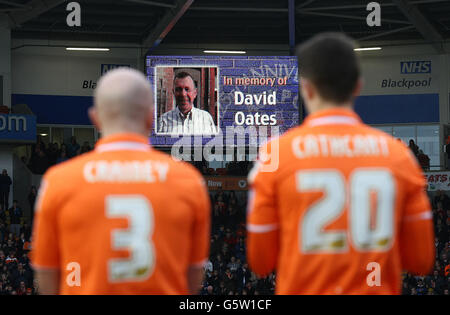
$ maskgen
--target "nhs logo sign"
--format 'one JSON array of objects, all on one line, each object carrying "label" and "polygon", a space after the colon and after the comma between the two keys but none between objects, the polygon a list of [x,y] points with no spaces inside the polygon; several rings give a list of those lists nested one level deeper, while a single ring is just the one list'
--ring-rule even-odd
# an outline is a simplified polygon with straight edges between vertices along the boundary
[{"label": "nhs logo sign", "polygon": [[101,75],[103,75],[109,71],[117,68],[126,67],[130,68],[131,67],[130,65],[122,64],[101,64]]},{"label": "nhs logo sign", "polygon": [[406,61],[404,62],[400,62],[401,68],[401,74],[414,74],[431,73],[431,61]]}]

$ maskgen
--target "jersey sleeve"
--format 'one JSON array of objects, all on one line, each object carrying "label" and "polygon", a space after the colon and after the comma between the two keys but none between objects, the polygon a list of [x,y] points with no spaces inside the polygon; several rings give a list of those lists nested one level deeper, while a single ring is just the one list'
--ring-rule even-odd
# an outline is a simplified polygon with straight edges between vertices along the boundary
[{"label": "jersey sleeve", "polygon": [[404,214],[403,219],[406,221],[411,221],[425,219],[432,219],[431,205],[430,204],[429,199],[426,193],[426,189],[427,185],[424,174],[415,158],[409,153],[404,165],[405,170],[408,174],[405,178],[406,183],[405,187],[406,191],[406,201],[404,207]]},{"label": "jersey sleeve", "polygon": [[194,212],[194,222],[192,230],[192,240],[190,260],[190,265],[201,266],[207,261],[209,256],[210,234],[210,201],[206,186],[202,177],[198,176],[195,187],[195,194],[196,202]]},{"label": "jersey sleeve", "polygon": [[258,275],[263,276],[271,272],[275,267],[277,263],[279,238],[278,231],[279,221],[276,207],[277,201],[275,187],[275,174],[276,170],[273,166],[279,163],[279,155],[270,154],[271,146],[266,146],[261,149],[259,158],[250,174],[248,179],[250,187],[247,216],[247,228],[248,232],[247,243],[247,257],[250,268]]},{"label": "jersey sleeve", "polygon": [[277,229],[279,224],[276,209],[275,178],[275,169],[270,165],[279,157],[275,154],[271,154],[271,145],[269,144],[261,148],[258,159],[255,164],[248,177],[248,181],[250,187],[247,214],[247,228],[249,232],[258,233],[262,233],[272,231]]},{"label": "jersey sleeve", "polygon": [[400,230],[400,249],[403,268],[413,273],[420,274],[426,274],[431,271],[434,264],[435,251],[433,221],[431,206],[425,190],[426,186],[426,181],[424,175],[413,155],[408,150],[408,156],[404,162],[403,166],[405,170],[405,195]]},{"label": "jersey sleeve", "polygon": [[31,257],[33,266],[35,268],[59,268],[60,260],[60,255],[58,243],[57,212],[57,202],[58,194],[56,190],[57,185],[50,180],[48,176],[44,176],[41,183],[35,208],[35,218],[33,230],[32,247],[32,253]]}]

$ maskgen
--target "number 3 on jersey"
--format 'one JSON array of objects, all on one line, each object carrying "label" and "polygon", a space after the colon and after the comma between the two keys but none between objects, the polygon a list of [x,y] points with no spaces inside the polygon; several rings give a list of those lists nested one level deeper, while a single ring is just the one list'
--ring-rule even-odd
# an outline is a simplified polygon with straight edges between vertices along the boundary
[{"label": "number 3 on jersey", "polygon": [[114,230],[112,233],[112,246],[114,250],[121,250],[128,249],[130,252],[130,258],[120,258],[108,260],[108,274],[110,282],[120,282],[143,281],[147,280],[153,272],[155,261],[154,247],[151,241],[154,225],[153,210],[149,201],[144,196],[136,195],[115,195],[106,197],[106,214],[107,218],[126,218],[129,222],[129,228],[126,230]]},{"label": "number 3 on jersey", "polygon": [[[324,231],[324,227],[338,218],[343,212],[345,208],[347,195],[349,212],[348,211],[349,238],[354,248],[359,251],[385,251],[389,249],[392,243],[394,222],[394,205],[395,187],[391,172],[385,169],[357,169],[350,176],[348,190],[344,176],[338,170],[321,170],[299,171],[296,175],[296,187],[299,192],[315,192],[320,191],[324,193],[324,197],[308,208],[299,224],[300,249],[304,254],[323,253],[342,253],[348,251],[347,230]],[[375,228],[371,227],[371,193],[376,193],[377,199],[375,213]]]}]

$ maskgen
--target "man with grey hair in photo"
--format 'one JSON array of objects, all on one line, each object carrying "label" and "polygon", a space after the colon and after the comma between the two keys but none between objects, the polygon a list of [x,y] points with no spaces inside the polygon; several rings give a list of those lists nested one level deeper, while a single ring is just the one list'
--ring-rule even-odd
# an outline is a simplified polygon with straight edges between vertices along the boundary
[{"label": "man with grey hair in photo", "polygon": [[209,135],[217,133],[217,128],[210,113],[195,107],[194,102],[197,96],[197,89],[194,81],[191,75],[186,72],[180,72],[175,75],[173,91],[175,97],[176,105],[174,109],[163,114],[158,121],[158,132],[171,134],[194,135]]}]

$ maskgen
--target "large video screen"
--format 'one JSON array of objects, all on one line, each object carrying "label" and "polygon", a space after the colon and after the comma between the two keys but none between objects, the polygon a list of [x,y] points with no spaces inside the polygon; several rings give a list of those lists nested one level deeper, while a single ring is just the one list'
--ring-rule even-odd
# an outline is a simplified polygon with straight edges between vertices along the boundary
[{"label": "large video screen", "polygon": [[155,102],[155,121],[150,140],[154,146],[172,146],[177,143],[190,144],[194,146],[201,146],[213,142],[229,146],[243,145],[248,146],[259,146],[270,138],[281,134],[299,123],[298,98],[298,74],[296,57],[286,56],[147,56],[147,76],[153,87]]}]

